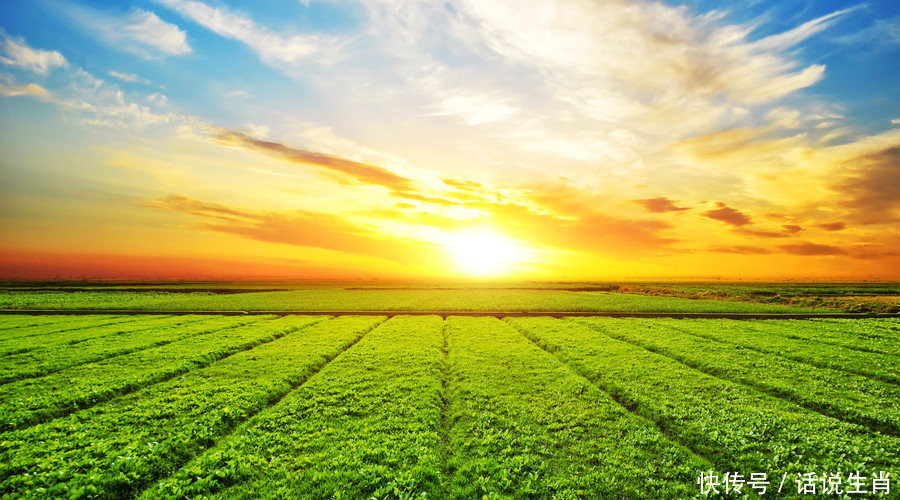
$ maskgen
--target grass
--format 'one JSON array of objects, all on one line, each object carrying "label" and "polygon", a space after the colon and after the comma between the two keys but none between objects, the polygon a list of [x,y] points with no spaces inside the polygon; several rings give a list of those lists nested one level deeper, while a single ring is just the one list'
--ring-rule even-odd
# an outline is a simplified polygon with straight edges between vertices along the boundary
[{"label": "grass", "polygon": [[11,378],[0,384],[0,496],[22,498],[368,498],[391,499],[434,498],[700,498],[699,474],[767,474],[773,492],[783,477],[787,484],[778,498],[805,498],[796,489],[804,474],[842,478],[846,487],[851,473],[871,478],[888,473],[893,481],[900,472],[900,408],[895,404],[898,394],[900,319],[763,321],[582,318],[517,318],[410,316],[284,316],[133,317],[128,321],[106,316],[0,318],[0,341],[14,351],[5,367]]}]

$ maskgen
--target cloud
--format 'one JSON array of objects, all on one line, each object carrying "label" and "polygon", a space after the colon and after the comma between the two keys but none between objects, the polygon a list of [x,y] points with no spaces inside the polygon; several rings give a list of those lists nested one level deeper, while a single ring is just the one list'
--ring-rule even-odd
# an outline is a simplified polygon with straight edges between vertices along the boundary
[{"label": "cloud", "polygon": [[201,2],[189,0],[156,0],[160,3],[174,10],[186,18],[190,19],[223,37],[235,39],[249,46],[264,62],[275,65],[297,63],[319,54],[332,45],[330,39],[315,35],[283,34],[273,33],[246,17],[234,13],[223,7],[212,7]]},{"label": "cloud", "polygon": [[47,51],[38,49],[34,49],[26,45],[23,39],[17,41],[5,36],[2,44],[3,56],[0,56],[0,62],[9,65],[28,70],[40,74],[46,74],[55,67],[64,67],[68,65],[66,60],[58,51]]},{"label": "cloud", "polygon": [[727,224],[739,227],[752,223],[751,218],[745,214],[728,206],[720,202],[716,202],[716,209],[707,211],[702,214],[705,217],[724,222]]},{"label": "cloud", "polygon": [[784,233],[779,232],[760,230],[756,230],[742,227],[735,230],[735,234],[740,234],[746,236],[758,238],[784,238],[789,236]]},{"label": "cloud", "polygon": [[455,206],[460,205],[460,202],[445,198],[433,196],[428,196],[417,193],[405,191],[395,191],[391,193],[393,196],[405,199],[412,200],[443,206]]},{"label": "cloud", "polygon": [[464,124],[471,126],[506,120],[518,114],[519,109],[509,104],[507,99],[500,99],[486,95],[456,91],[449,92],[446,97],[433,106],[436,111],[431,115],[436,116],[458,116]]},{"label": "cloud", "polygon": [[846,197],[839,205],[849,208],[853,219],[863,223],[889,223],[896,222],[900,216],[900,145],[864,156],[847,163],[851,173],[832,187]]},{"label": "cloud", "polygon": [[460,16],[480,26],[480,36],[488,46],[505,57],[553,71],[565,71],[578,79],[587,78],[620,84],[640,89],[677,93],[687,90],[713,95],[726,94],[743,101],[767,101],[815,83],[822,77],[824,66],[812,65],[802,69],[783,52],[824,29],[852,9],[834,12],[787,31],[752,41],[748,39],[754,26],[719,26],[722,14],[714,12],[705,16],[691,17],[685,8],[667,6],[661,3],[600,2],[534,0],[498,0],[489,2],[462,0],[455,6]]},{"label": "cloud", "polygon": [[838,231],[842,230],[846,228],[846,224],[842,222],[834,222],[832,223],[826,223],[816,224],[814,227],[822,228],[828,231]]},{"label": "cloud", "polygon": [[847,251],[843,248],[834,246],[805,242],[801,242],[803,243],[779,245],[778,248],[789,254],[805,256],[823,256],[846,255]]},{"label": "cloud", "polygon": [[870,50],[874,49],[890,50],[900,43],[900,14],[889,18],[877,19],[869,26],[857,32],[835,38],[834,41],[841,43],[861,46],[852,48]]},{"label": "cloud", "polygon": [[221,133],[213,137],[215,141],[225,146],[240,147],[263,152],[281,157],[292,163],[314,166],[327,172],[340,174],[341,178],[350,178],[359,183],[378,185],[384,186],[397,191],[403,191],[411,189],[413,184],[412,180],[393,173],[381,167],[351,160],[337,156],[290,147],[278,142],[263,141],[237,131],[219,129]]},{"label": "cloud", "polygon": [[[465,206],[484,211],[483,219],[496,226],[513,238],[543,247],[586,252],[606,257],[613,256],[630,260],[639,259],[645,256],[672,253],[671,246],[680,240],[661,235],[666,231],[674,227],[665,221],[627,218],[592,211],[589,207],[576,208],[577,211],[563,211],[568,205],[558,205],[551,207],[555,212],[549,212],[548,207],[539,205],[533,207],[520,203],[473,202]],[[547,199],[533,194],[527,200]],[[469,223],[480,222],[478,217]]]},{"label": "cloud", "polygon": [[109,71],[108,74],[113,77],[126,82],[133,83],[140,83],[146,85],[152,83],[148,80],[140,77],[134,74],[130,74],[113,71]]},{"label": "cloud", "polygon": [[200,219],[195,225],[198,229],[230,234],[260,241],[298,246],[319,248],[379,258],[402,263],[435,264],[435,250],[427,242],[401,239],[385,235],[377,229],[355,224],[337,215],[297,210],[285,212],[261,212],[242,209],[215,203],[206,202],[185,196],[172,194],[165,197],[137,204],[150,208],[180,212],[195,216]]},{"label": "cloud", "polygon": [[128,38],[148,46],[153,47],[168,55],[182,55],[193,52],[186,40],[186,33],[174,25],[163,21],[154,13],[137,9],[127,17],[125,22],[118,27],[121,36]]},{"label": "cloud", "polygon": [[674,201],[667,198],[662,197],[659,198],[632,200],[634,202],[643,206],[647,211],[655,213],[668,212],[675,212],[689,210],[689,208],[676,206]]},{"label": "cloud", "polygon": [[34,97],[41,100],[48,101],[53,99],[52,93],[39,85],[32,83],[21,85],[8,85],[0,81],[0,94],[7,97],[26,96]]},{"label": "cloud", "polygon": [[710,248],[709,251],[719,253],[726,253],[742,255],[763,255],[772,253],[772,251],[768,249],[760,247],[743,245],[735,245],[733,246],[715,246]]},{"label": "cloud", "polygon": [[450,178],[446,178],[441,181],[448,186],[459,189],[474,190],[481,190],[485,187],[482,184],[475,181],[463,179]]},{"label": "cloud", "polygon": [[153,93],[146,97],[147,101],[151,103],[159,106],[163,106],[167,103],[168,99],[164,94],[158,93]]},{"label": "cloud", "polygon": [[834,12],[809,21],[791,30],[764,38],[752,44],[754,48],[766,50],[784,50],[796,45],[813,35],[822,31],[831,25],[841,16],[859,9],[864,6],[860,4],[853,7]]},{"label": "cloud", "polygon": [[792,234],[796,234],[804,230],[802,227],[798,225],[786,224],[787,225],[782,225],[782,227],[786,233]]},{"label": "cloud", "polygon": [[89,34],[96,36],[116,48],[127,51],[148,59],[163,56],[179,56],[191,53],[192,49],[187,42],[186,33],[175,25],[162,20],[155,13],[136,8],[129,12],[112,14],[99,9],[88,7],[64,0],[53,2],[59,5],[62,12],[67,14],[87,30]]}]

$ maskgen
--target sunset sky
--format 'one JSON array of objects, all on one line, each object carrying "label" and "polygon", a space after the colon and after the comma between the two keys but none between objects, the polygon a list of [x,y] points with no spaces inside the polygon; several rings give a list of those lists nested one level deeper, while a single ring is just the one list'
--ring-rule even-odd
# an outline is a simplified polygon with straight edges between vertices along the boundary
[{"label": "sunset sky", "polygon": [[0,5],[0,277],[235,278],[477,277],[555,280],[639,278],[900,278],[900,2],[888,0],[855,3],[819,0],[704,1],[662,2],[587,0],[378,0],[140,1],[10,0]]}]

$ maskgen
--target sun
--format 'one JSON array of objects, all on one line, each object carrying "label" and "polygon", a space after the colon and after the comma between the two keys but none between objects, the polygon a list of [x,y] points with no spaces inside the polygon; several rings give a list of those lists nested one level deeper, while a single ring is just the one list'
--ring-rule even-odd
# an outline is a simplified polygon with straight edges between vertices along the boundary
[{"label": "sun", "polygon": [[484,277],[500,275],[509,272],[521,257],[521,250],[515,242],[498,232],[490,229],[470,229],[450,235],[446,241],[445,246],[448,253],[456,265],[457,271],[471,276]]}]

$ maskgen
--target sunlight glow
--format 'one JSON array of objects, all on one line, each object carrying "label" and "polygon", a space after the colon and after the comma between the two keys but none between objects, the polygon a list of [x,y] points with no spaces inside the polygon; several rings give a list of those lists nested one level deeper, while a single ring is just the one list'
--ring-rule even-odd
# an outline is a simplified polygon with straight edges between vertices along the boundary
[{"label": "sunlight glow", "polygon": [[471,276],[484,277],[501,275],[510,272],[513,268],[515,263],[521,259],[522,250],[516,243],[500,233],[490,229],[470,229],[449,236],[445,244],[446,250],[455,263],[457,271]]}]

